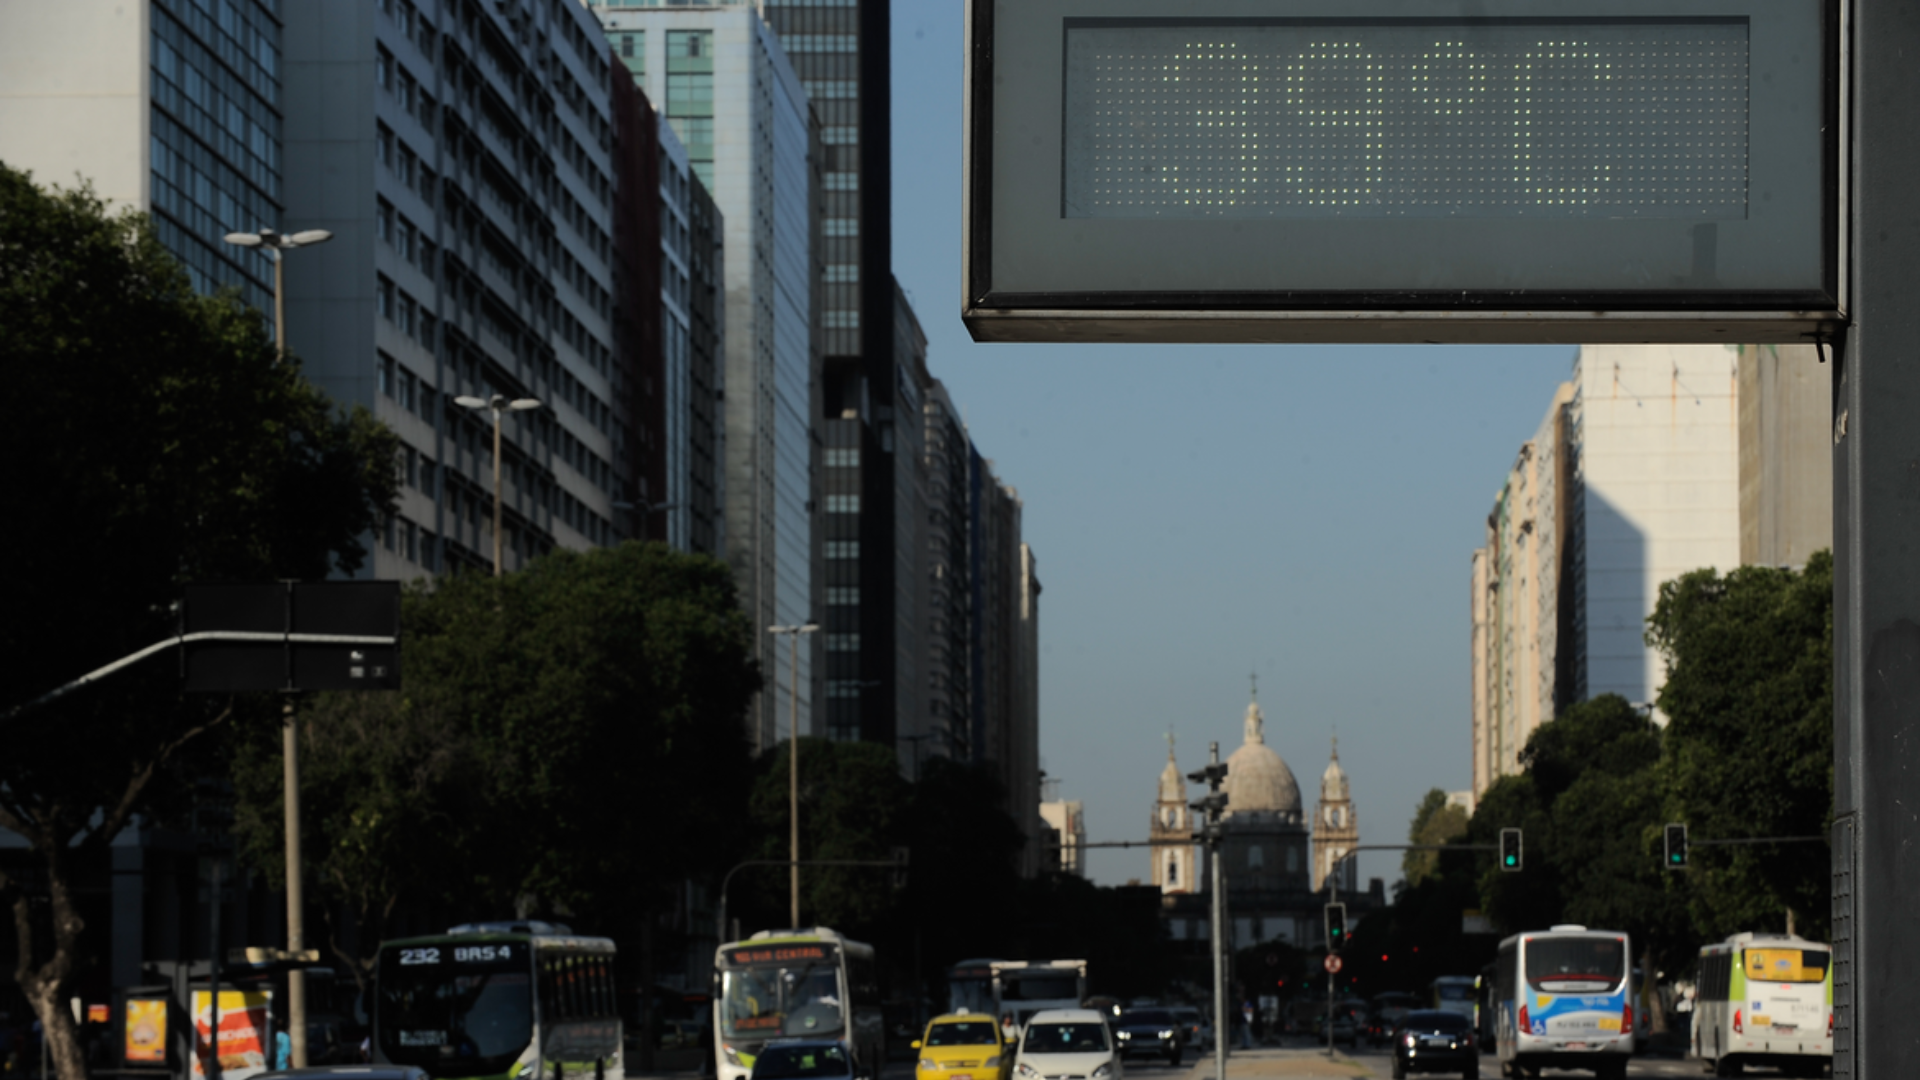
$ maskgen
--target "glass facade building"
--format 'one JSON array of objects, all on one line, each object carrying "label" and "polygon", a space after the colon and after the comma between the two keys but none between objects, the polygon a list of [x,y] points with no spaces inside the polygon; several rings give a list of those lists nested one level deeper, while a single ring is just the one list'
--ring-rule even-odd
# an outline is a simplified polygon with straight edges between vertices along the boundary
[{"label": "glass facade building", "polygon": [[772,30],[750,5],[593,6],[613,53],[639,80],[686,149],[688,168],[710,193],[724,220],[725,550],[751,619],[760,630],[760,657],[768,677],[750,737],[757,750],[785,739],[796,685],[801,732],[813,731],[814,651],[822,646],[810,639],[793,671],[787,647],[764,634],[765,627],[815,622],[814,509],[818,502],[811,420],[816,414],[819,363],[814,320],[813,126],[806,92]]}]

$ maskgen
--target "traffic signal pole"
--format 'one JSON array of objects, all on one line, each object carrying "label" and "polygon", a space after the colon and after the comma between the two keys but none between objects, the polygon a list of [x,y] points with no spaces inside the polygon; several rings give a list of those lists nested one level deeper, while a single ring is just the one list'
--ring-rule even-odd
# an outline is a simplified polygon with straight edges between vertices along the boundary
[{"label": "traffic signal pole", "polygon": [[1920,141],[1913,138],[1920,99],[1920,8],[1899,0],[1853,0],[1840,4],[1839,45],[1848,62],[1841,87],[1842,201],[1848,219],[1836,224],[1850,240],[1841,269],[1848,282],[1851,324],[1832,348],[1834,755],[1831,916],[1834,1080],[1884,1080],[1920,1076],[1920,1040],[1913,1037],[1912,1019],[1920,1007],[1920,983],[1913,978],[1913,958],[1920,955],[1920,920],[1914,917],[1913,898],[1920,895],[1920,821],[1912,810],[1920,800],[1920,572],[1914,514],[1920,488],[1920,425],[1914,422],[1920,375],[1913,344],[1920,339],[1920,201],[1914,198],[1913,178],[1920,173]]},{"label": "traffic signal pole", "polygon": [[1211,743],[1209,763],[1206,768],[1188,775],[1190,782],[1208,785],[1210,794],[1191,806],[1205,815],[1202,835],[1208,855],[1211,897],[1210,934],[1212,944],[1215,1045],[1215,1080],[1226,1080],[1227,1044],[1229,1040],[1225,938],[1228,932],[1224,886],[1224,872],[1220,852],[1223,830],[1221,822],[1228,800],[1222,788],[1227,774],[1227,766],[1220,761],[1218,741]]}]

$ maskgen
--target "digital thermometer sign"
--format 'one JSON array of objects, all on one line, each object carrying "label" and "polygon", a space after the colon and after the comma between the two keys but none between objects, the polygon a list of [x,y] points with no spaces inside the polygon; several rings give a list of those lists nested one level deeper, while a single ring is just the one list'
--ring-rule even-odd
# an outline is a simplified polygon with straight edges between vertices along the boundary
[{"label": "digital thermometer sign", "polygon": [[1837,193],[1839,65],[1835,8],[1816,0],[1621,0],[1602,6],[1504,0],[1457,3],[1200,0],[974,0],[969,94],[966,321],[979,340],[1775,341],[1819,338],[1844,322]]}]

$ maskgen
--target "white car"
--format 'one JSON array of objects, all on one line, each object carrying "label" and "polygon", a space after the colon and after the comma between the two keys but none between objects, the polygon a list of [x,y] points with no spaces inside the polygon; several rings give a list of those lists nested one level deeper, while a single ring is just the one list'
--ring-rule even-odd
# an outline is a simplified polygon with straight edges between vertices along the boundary
[{"label": "white car", "polygon": [[1102,1013],[1087,1009],[1061,1009],[1036,1012],[1025,1024],[1014,1066],[1014,1080],[1123,1080],[1123,1064],[1110,1029]]}]

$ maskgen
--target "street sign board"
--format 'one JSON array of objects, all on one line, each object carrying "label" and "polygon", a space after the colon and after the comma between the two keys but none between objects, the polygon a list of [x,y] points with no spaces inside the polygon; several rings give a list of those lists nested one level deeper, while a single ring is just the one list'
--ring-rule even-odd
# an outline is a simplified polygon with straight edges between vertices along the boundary
[{"label": "street sign board", "polygon": [[977,340],[1286,341],[1775,341],[1820,339],[1844,322],[1838,109],[1842,76],[1837,2],[1819,0],[1289,0],[970,0],[964,320]]},{"label": "street sign board", "polygon": [[[182,635],[230,630],[259,635],[261,640],[189,641],[181,649],[183,685],[187,691],[222,692],[386,689],[398,687],[399,586],[397,582],[356,581],[193,584],[186,587],[181,612]],[[386,639],[386,643],[351,643],[302,640],[314,636]]]},{"label": "street sign board", "polygon": [[1341,970],[1343,965],[1341,958],[1338,954],[1330,953],[1325,958],[1323,962],[1323,966],[1328,973],[1337,973]]}]

